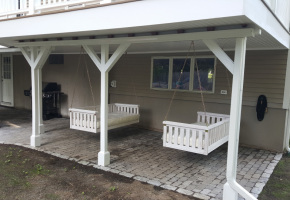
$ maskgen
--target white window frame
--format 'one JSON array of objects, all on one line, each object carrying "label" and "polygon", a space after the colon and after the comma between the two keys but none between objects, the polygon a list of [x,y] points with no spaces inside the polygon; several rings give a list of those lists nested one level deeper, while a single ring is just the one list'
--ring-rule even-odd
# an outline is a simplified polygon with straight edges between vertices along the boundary
[{"label": "white window frame", "polygon": [[[190,59],[190,75],[189,90],[184,90],[176,89],[172,88],[173,63],[173,59],[186,59],[186,58],[186,56],[155,56],[151,58],[151,74],[150,85],[150,89],[154,90],[167,91],[189,92],[194,93],[201,93],[201,91],[197,90],[194,90],[193,86],[194,82],[194,75],[195,59],[202,58],[214,58],[214,69],[213,82],[213,86],[212,91],[202,91],[202,94],[203,93],[214,94],[215,92],[216,69],[216,64],[217,60],[215,56],[193,56],[187,57],[187,59]],[[152,87],[153,77],[153,60],[155,59],[169,59],[169,66],[168,85],[168,89],[166,88],[154,88]]]},{"label": "white window frame", "polygon": [[[151,60],[151,73],[150,84],[150,88],[156,90],[166,90],[166,91],[170,90],[171,86],[170,88],[170,84],[172,83],[172,79],[170,82],[170,78],[172,75],[172,71],[171,73],[170,66],[173,64],[171,63],[172,61],[170,57],[157,56],[159,57],[152,57]],[[156,59],[169,59],[169,67],[168,82],[168,88],[154,88],[152,87],[153,79],[153,62],[154,64],[153,60]]]}]

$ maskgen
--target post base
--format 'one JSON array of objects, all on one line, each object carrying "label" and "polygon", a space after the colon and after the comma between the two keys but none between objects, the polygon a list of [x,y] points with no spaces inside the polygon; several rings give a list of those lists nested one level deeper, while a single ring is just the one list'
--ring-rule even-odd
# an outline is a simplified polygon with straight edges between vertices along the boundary
[{"label": "post base", "polygon": [[41,136],[39,135],[32,135],[30,138],[30,146],[35,147],[41,146]]},{"label": "post base", "polygon": [[225,183],[223,189],[223,200],[238,200],[238,193],[230,187],[229,183]]},{"label": "post base", "polygon": [[98,154],[98,165],[102,166],[106,166],[110,164],[110,152],[107,151],[105,152],[100,151]]}]

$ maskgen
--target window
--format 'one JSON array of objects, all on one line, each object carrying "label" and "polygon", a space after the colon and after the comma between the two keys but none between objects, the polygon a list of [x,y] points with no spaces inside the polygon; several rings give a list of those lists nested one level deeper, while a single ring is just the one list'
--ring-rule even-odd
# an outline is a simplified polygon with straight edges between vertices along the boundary
[{"label": "window", "polygon": [[159,88],[168,89],[169,73],[169,59],[153,59],[153,73],[152,88]]},{"label": "window", "polygon": [[[190,78],[190,59],[180,58],[174,58],[173,61],[172,80],[172,89],[187,90],[189,90]],[[181,73],[182,67],[183,69],[182,75]],[[183,67],[184,65],[184,69]]]},{"label": "window", "polygon": [[[213,58],[196,58],[195,62],[194,73],[194,80],[193,89],[196,90],[209,91],[213,91],[213,87],[214,73],[215,69],[214,68],[215,59]],[[199,78],[200,80],[200,85],[199,82]]]},{"label": "window", "polygon": [[2,70],[3,74],[3,79],[11,79],[11,61],[10,57],[3,57],[3,72]]},{"label": "window", "polygon": [[203,92],[214,93],[215,71],[215,57],[199,57],[195,58],[191,57],[190,58],[180,57],[153,57],[152,60],[152,66],[151,87],[152,89],[169,90],[173,90],[188,91],[199,92],[202,90]]}]

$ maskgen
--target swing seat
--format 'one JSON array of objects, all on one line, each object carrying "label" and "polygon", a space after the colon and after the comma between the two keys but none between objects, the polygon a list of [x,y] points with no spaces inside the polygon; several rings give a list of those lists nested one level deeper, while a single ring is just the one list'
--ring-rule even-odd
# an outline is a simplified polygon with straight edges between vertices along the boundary
[{"label": "swing seat", "polygon": [[[208,155],[209,153],[228,141],[229,129],[229,121],[230,116],[222,114],[212,113],[197,112],[198,117],[196,123],[192,124],[183,123],[168,121],[163,121],[164,126],[163,131],[163,146],[199,154]],[[206,121],[208,124],[207,126]]]},{"label": "swing seat", "polygon": [[[100,132],[100,105],[95,107],[73,108],[69,108],[70,116],[70,128],[78,130],[96,133]],[[139,105],[114,103],[115,104],[109,104],[108,119],[108,130],[125,126],[137,123],[139,123],[139,117],[140,119],[139,110]]]}]

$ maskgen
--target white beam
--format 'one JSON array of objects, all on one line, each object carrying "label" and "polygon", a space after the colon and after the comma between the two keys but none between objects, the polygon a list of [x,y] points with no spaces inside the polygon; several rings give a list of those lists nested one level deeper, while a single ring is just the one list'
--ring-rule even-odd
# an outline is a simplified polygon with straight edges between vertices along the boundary
[{"label": "white beam", "polygon": [[102,71],[108,72],[106,65],[109,59],[109,45],[107,44],[102,44],[101,47],[101,61]]},{"label": "white beam", "polygon": [[109,38],[94,39],[76,40],[49,41],[24,42],[19,42],[12,44],[17,47],[36,46],[65,46],[88,45],[116,44],[131,43],[129,44],[138,43],[147,43],[166,42],[181,41],[204,40],[208,40],[220,38],[232,38],[245,37],[254,36],[259,32],[252,28],[245,28],[243,29],[220,30],[218,31],[196,32],[192,33],[175,34],[161,35],[143,36],[131,37]]},{"label": "white beam", "polygon": [[21,52],[19,48],[0,48],[0,53],[12,53]]},{"label": "white beam", "polygon": [[95,52],[92,46],[84,45],[83,46],[83,47],[90,57],[94,63],[98,68],[101,72],[101,61],[99,57]]},{"label": "white beam", "polygon": [[35,52],[38,53],[35,55],[37,55],[34,62],[35,62],[35,67],[38,68],[42,68],[50,53],[51,49],[50,45],[49,47],[40,47],[40,48],[39,52]]},{"label": "white beam", "polygon": [[23,47],[25,48],[20,48],[20,50],[27,61],[30,66],[34,65],[33,64],[31,57],[31,55],[29,51],[28,52],[28,47]]},{"label": "white beam", "polygon": [[229,71],[233,74],[234,63],[230,57],[226,54],[214,40],[203,40],[203,41],[207,46],[215,55],[224,65]]},{"label": "white beam", "polygon": [[107,72],[108,70],[108,73],[111,69],[120,58],[125,52],[129,47],[131,45],[128,43],[126,44],[121,44],[116,50],[108,61],[107,62],[105,67]]},{"label": "white beam", "polygon": [[21,51],[29,64],[31,68],[31,81],[32,89],[31,93],[32,97],[32,134],[30,140],[30,145],[34,147],[42,145],[41,144],[41,135],[44,131],[42,116],[42,68],[49,55],[51,51],[51,47],[30,47],[26,48],[20,48]]},{"label": "white beam", "polygon": [[248,200],[256,200],[256,198],[236,182],[237,165],[238,155],[239,138],[240,130],[241,115],[242,103],[243,87],[244,77],[245,61],[246,49],[246,42],[247,38],[237,38],[236,41],[235,57],[233,75],[233,81],[231,103],[230,120],[228,148],[227,167],[227,183],[224,185],[223,200],[237,200],[239,194],[243,197]]}]

